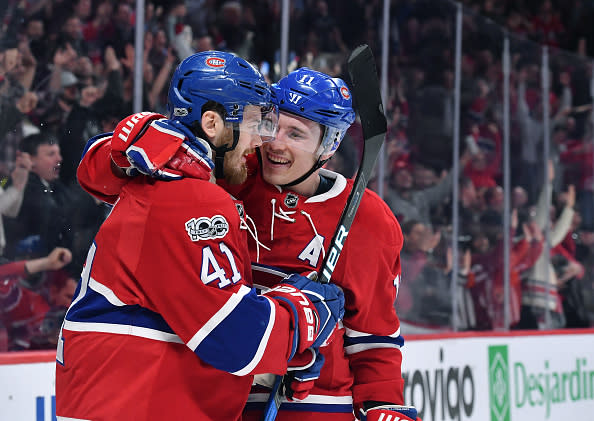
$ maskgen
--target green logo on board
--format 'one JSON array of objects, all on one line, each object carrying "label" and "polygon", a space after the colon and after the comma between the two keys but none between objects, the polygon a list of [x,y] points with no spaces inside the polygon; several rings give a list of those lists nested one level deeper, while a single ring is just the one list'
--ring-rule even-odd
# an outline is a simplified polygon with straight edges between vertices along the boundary
[{"label": "green logo on board", "polygon": [[489,360],[489,389],[490,405],[491,421],[511,421],[510,403],[511,399],[510,388],[510,372],[508,358],[508,349],[506,345],[500,346],[489,346],[488,350]]}]

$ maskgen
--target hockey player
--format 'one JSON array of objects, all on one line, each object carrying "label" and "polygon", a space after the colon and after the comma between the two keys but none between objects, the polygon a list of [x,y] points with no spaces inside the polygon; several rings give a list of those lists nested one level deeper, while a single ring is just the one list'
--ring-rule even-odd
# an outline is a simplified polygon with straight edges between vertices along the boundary
[{"label": "hockey player", "polygon": [[[274,142],[261,145],[261,171],[238,189],[230,187],[244,203],[247,213],[255,222],[259,238],[250,245],[255,280],[267,279],[265,286],[271,287],[281,280],[278,273],[316,271],[320,268],[353,184],[340,175],[320,168],[335,152],[355,117],[352,107],[350,92],[342,80],[305,68],[293,72],[271,87],[280,109],[279,130]],[[366,190],[331,279],[345,291],[344,335],[337,335],[335,341],[319,350],[326,360],[316,380],[315,367],[301,371],[292,371],[285,381],[288,394],[305,398],[282,404],[276,420],[352,420],[352,411],[363,420],[416,419],[416,410],[403,406],[403,382],[400,369],[403,340],[400,335],[399,322],[393,306],[400,280],[400,250],[402,246],[402,235],[398,222],[386,204],[373,192]],[[261,408],[260,402],[267,396],[252,392],[246,409]],[[247,420],[258,418],[246,415]]]},{"label": "hockey player", "polygon": [[[271,87],[280,109],[279,129],[274,141],[265,143],[260,147],[260,168],[241,186],[226,185],[244,204],[248,221],[253,220],[255,229],[249,243],[255,281],[265,288],[274,287],[287,273],[319,270],[353,184],[352,180],[320,168],[335,152],[355,117],[349,91],[343,81],[303,67],[293,72]],[[352,421],[354,412],[361,420],[416,419],[416,410],[403,406],[403,382],[400,368],[402,339],[396,314],[393,306],[400,280],[400,252],[403,240],[399,224],[391,211],[377,195],[366,190],[331,280],[345,291],[345,309],[344,328],[332,343],[319,349],[321,354],[309,368],[291,372],[286,381],[286,393],[293,400],[285,400],[276,420],[319,420]],[[258,420],[268,395],[265,390],[254,389],[249,399],[244,418]],[[108,172],[98,179],[85,181],[96,190],[108,185],[112,195],[118,193],[118,184]],[[104,145],[103,156],[95,159],[107,160],[109,155],[108,145]],[[159,167],[163,163],[157,158],[149,159]],[[147,168],[141,161],[138,167]],[[84,160],[81,165],[92,165]]]},{"label": "hockey player", "polygon": [[[230,53],[209,52],[196,54],[184,60],[173,75],[169,94],[171,119],[157,120],[154,113],[138,113],[122,121],[113,133],[90,139],[84,159],[90,159],[106,142],[111,145],[112,160],[130,174],[134,171],[125,155],[136,157],[136,162],[155,154],[169,162],[170,168],[160,173],[168,182],[141,177],[127,178],[111,213],[99,231],[91,247],[75,297],[65,317],[59,339],[56,370],[56,412],[58,419],[112,420],[117,419],[162,420],[166,419],[239,420],[255,373],[284,373],[291,358],[327,341],[341,313],[342,292],[335,286],[323,286],[295,274],[264,295],[257,295],[251,284],[250,260],[239,210],[229,194],[209,180],[212,167],[229,182],[243,182],[246,176],[245,155],[262,144],[262,136],[271,136],[276,126],[269,88],[260,74],[244,60]],[[111,171],[105,158],[78,171],[82,181],[89,172]],[[152,139],[167,136],[167,145],[155,143],[160,149],[151,149]],[[111,203],[115,198],[104,191],[97,194]],[[216,166],[210,159],[213,149]]]}]

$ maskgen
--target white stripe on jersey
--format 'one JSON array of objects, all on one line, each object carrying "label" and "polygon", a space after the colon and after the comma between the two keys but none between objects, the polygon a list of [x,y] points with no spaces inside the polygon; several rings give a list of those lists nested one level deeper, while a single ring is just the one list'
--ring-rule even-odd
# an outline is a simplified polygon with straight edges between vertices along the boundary
[{"label": "white stripe on jersey", "polygon": [[112,305],[120,307],[128,304],[121,301],[115,294],[111,289],[95,280],[92,276],[89,280],[88,287],[105,297]]},{"label": "white stripe on jersey", "polygon": [[196,332],[187,344],[190,349],[195,352],[196,349],[205,338],[234,310],[241,301],[243,297],[251,292],[251,289],[244,285],[241,285],[240,289],[230,297],[228,301]]},{"label": "white stripe on jersey", "polygon": [[277,276],[282,279],[283,278],[285,278],[288,274],[279,270],[264,266],[256,265],[257,264],[252,264],[252,270],[254,271],[258,271],[270,274]]},{"label": "white stripe on jersey", "polygon": [[88,332],[107,333],[128,335],[165,342],[179,343],[183,345],[183,341],[175,334],[165,332],[153,329],[130,325],[103,323],[73,322],[75,321],[64,320],[63,329],[71,331],[82,332]]},{"label": "white stripe on jersey", "polygon": [[399,349],[401,348],[398,344],[384,343],[367,343],[363,344],[357,344],[353,345],[345,346],[345,354],[350,355],[371,349],[386,348],[394,348]]},{"label": "white stripe on jersey", "polygon": [[[372,336],[372,334],[358,331],[345,327],[345,334],[350,337],[354,338],[357,337]],[[400,336],[400,328],[398,328],[396,332],[392,334],[387,336],[387,337],[396,338]],[[375,335],[378,336],[380,335]]]},{"label": "white stripe on jersey", "polygon": [[268,300],[271,308],[271,311],[267,327],[261,340],[255,355],[253,359],[242,369],[231,373],[238,376],[242,376],[246,375],[252,371],[260,361],[263,355],[267,345],[273,327],[275,322],[276,313],[276,309],[272,301],[268,297],[264,297]]},{"label": "white stripe on jersey", "polygon": [[90,421],[92,420],[82,419],[66,417],[57,416],[56,419],[58,421]]}]

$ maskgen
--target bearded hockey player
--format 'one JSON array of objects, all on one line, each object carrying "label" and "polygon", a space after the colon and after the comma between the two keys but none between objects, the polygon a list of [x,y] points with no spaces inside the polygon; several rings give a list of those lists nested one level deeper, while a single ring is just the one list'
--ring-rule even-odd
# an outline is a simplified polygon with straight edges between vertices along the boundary
[{"label": "bearded hockey player", "polygon": [[[169,182],[143,176],[116,179],[119,196],[112,196],[105,190],[94,193],[115,205],[90,248],[77,293],[65,317],[59,340],[56,369],[56,411],[58,419],[111,420],[120,419],[163,420],[167,419],[240,420],[255,373],[284,373],[293,357],[327,341],[342,313],[343,295],[337,286],[323,286],[294,274],[264,295],[257,295],[251,284],[250,260],[241,218],[234,200],[220,187],[209,181],[213,166],[217,175],[232,183],[246,180],[245,156],[275,132],[277,115],[270,101],[270,91],[261,75],[246,61],[230,53],[209,52],[192,55],[179,65],[172,78],[169,95],[170,120],[154,113],[138,113],[123,120],[113,132],[89,140],[84,160],[94,163],[78,169],[82,186],[92,174],[111,171],[108,159],[91,159],[107,143],[113,162],[130,175],[138,169],[158,175]],[[134,169],[129,162],[142,163]]]}]

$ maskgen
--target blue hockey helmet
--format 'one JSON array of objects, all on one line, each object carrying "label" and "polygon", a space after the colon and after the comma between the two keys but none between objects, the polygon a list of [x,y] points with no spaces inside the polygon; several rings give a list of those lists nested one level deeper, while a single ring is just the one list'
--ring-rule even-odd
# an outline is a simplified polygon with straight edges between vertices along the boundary
[{"label": "blue hockey helmet", "polygon": [[168,110],[171,118],[191,127],[194,122],[201,122],[202,108],[208,101],[215,101],[223,106],[226,113],[225,118],[226,122],[238,123],[242,122],[244,107],[248,105],[254,105],[272,109],[270,90],[262,75],[247,61],[232,53],[217,51],[207,51],[194,54],[183,60],[176,69],[171,80],[168,96]]},{"label": "blue hockey helmet", "polygon": [[340,144],[348,129],[355,119],[355,113],[352,107],[352,100],[350,91],[343,80],[339,78],[334,78],[324,73],[304,67],[292,72],[271,86],[273,100],[277,103],[279,110],[300,116],[321,124],[325,128],[320,146],[317,152],[318,157],[334,153]]}]

